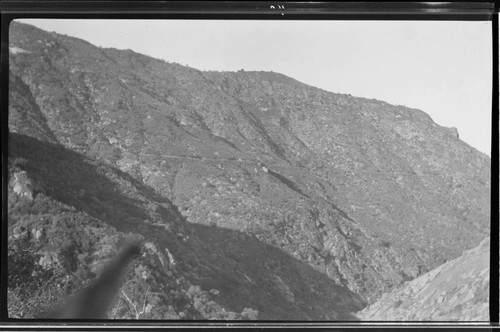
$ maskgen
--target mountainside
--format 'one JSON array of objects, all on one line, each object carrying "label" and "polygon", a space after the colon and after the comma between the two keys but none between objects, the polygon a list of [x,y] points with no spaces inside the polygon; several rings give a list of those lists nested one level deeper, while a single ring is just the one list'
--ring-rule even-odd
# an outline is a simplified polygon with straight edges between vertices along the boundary
[{"label": "mountainside", "polygon": [[[182,276],[182,283],[165,277],[172,267],[156,265],[148,267],[158,276],[155,292],[167,294],[156,287],[166,284],[181,295],[197,285],[205,298],[235,314],[247,308],[258,311],[258,319],[353,319],[352,314],[397,285],[417,277],[473,247],[489,234],[490,159],[461,141],[453,129],[440,127],[421,111],[377,101],[323,91],[273,72],[204,72],[127,51],[99,48],[81,40],[40,30],[28,25],[12,23],[10,28],[9,129],[9,172],[11,179],[26,178],[43,188],[25,193],[12,180],[10,185],[9,230],[56,229],[78,215],[84,228],[103,227],[113,234],[138,234],[160,252],[167,248],[177,263],[175,272]],[[103,258],[92,257],[98,242],[90,240],[73,259],[74,270],[87,270]],[[62,254],[43,241],[31,239],[32,260],[44,255],[57,258]],[[58,223],[42,226],[35,220],[39,214],[54,215],[70,210]],[[29,210],[25,205],[38,205],[39,199],[58,208]],[[164,302],[171,312],[184,312],[179,303]],[[213,316],[200,314],[200,309],[188,319]],[[12,245],[25,237],[11,237]],[[80,285],[93,276],[80,277]],[[105,242],[113,248],[117,242]]]},{"label": "mountainside", "polygon": [[[12,302],[19,305],[14,299],[26,297],[27,303],[22,308],[11,307],[11,313],[19,314],[41,310],[37,305],[47,305],[33,301],[57,301],[50,295],[70,293],[92,280],[105,262],[114,256],[118,244],[130,237],[144,242],[144,254],[130,270],[124,290],[136,305],[151,304],[152,310],[136,318],[149,319],[226,319],[247,318],[272,319],[301,320],[314,319],[345,320],[352,319],[350,314],[363,303],[357,295],[295,258],[244,233],[228,229],[186,222],[171,202],[123,172],[54,144],[43,142],[23,135],[11,134],[9,142],[12,180],[9,187],[9,230],[11,234],[9,246],[9,274],[25,279],[10,278],[9,285],[13,289]],[[133,318],[132,302],[117,304],[114,318]],[[34,198],[26,199],[27,193]]]},{"label": "mountainside", "polygon": [[389,293],[383,295],[381,299],[359,313],[359,318],[363,320],[424,321],[489,321],[489,287],[490,241],[488,237],[477,247],[466,252],[458,258],[448,262],[414,280],[408,282]]}]

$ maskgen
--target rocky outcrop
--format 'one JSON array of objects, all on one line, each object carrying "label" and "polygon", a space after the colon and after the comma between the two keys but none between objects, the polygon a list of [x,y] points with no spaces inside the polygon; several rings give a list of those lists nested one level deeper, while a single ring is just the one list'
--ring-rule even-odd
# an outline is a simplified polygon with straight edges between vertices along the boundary
[{"label": "rocky outcrop", "polygon": [[458,139],[459,139],[459,133],[457,128],[455,127],[450,127],[449,129],[452,135]]},{"label": "rocky outcrop", "polygon": [[13,192],[18,195],[22,197],[25,197],[31,200],[33,199],[34,195],[34,187],[32,181],[28,176],[28,174],[24,171],[20,171],[13,174],[13,180],[12,182]]}]

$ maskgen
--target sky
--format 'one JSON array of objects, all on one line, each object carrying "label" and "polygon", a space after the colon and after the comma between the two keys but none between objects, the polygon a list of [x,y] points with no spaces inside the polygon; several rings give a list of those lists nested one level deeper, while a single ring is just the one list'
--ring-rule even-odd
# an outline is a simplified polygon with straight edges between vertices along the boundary
[{"label": "sky", "polygon": [[394,104],[419,109],[429,114],[436,123],[442,126],[457,128],[461,139],[482,152],[491,155],[492,46],[491,22],[476,21],[354,21],[230,20],[109,20],[28,19],[19,21],[49,30],[86,40],[97,46],[128,49],[157,58],[203,70],[230,71],[245,70],[272,71],[282,73],[299,81],[328,91],[381,100]]}]

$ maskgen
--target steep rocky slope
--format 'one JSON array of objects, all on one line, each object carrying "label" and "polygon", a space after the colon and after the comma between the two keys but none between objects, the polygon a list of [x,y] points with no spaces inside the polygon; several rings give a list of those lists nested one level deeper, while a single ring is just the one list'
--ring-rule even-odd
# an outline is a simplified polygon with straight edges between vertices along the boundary
[{"label": "steep rocky slope", "polygon": [[458,258],[448,262],[414,280],[405,283],[384,296],[376,302],[359,313],[358,317],[363,320],[420,321],[489,321],[489,286],[490,240],[488,237],[477,247],[466,252]]},{"label": "steep rocky slope", "polygon": [[[206,249],[208,254],[231,260],[235,250],[256,260],[253,264],[286,269],[287,273],[268,272],[269,277],[252,278],[250,266],[238,267],[240,274],[221,263],[221,272],[245,284],[251,281],[258,289],[266,284],[288,304],[265,302],[260,294],[249,292],[251,301],[264,319],[343,317],[338,306],[314,304],[317,293],[331,294],[333,284],[340,288],[353,309],[375,299],[395,286],[420,275],[479,243],[489,232],[489,213],[490,159],[459,140],[453,129],[439,127],[423,112],[378,101],[331,93],[305,85],[281,74],[265,72],[204,72],[151,58],[131,51],[98,48],[82,40],[43,31],[27,25],[12,23],[10,31],[9,131],[37,139],[33,144],[59,144],[68,151],[118,172],[168,204],[167,212],[157,212],[154,204],[143,208],[145,214],[132,213],[135,217],[125,232],[139,233],[139,226],[169,222],[174,215],[191,228],[212,230],[216,234],[236,234],[244,239],[253,239],[248,247],[222,242]],[[71,189],[85,184],[87,177],[76,177],[73,182],[56,177],[52,180],[62,184],[64,194],[52,198],[80,210],[83,196],[90,200],[95,194]],[[274,250],[296,263],[263,265],[259,260],[260,246]],[[118,209],[117,214],[128,220],[128,204],[108,208],[106,213],[92,216],[100,223],[117,227],[109,218]],[[326,283],[314,290],[302,286],[305,279],[301,269],[314,271]],[[222,283],[228,287],[219,293],[222,298],[233,298],[240,286]],[[204,279],[217,283],[219,275],[206,272]],[[239,312],[245,308],[234,300],[232,311]],[[164,246],[166,240],[158,236],[155,246]],[[323,301],[343,301],[344,297],[334,296]],[[22,209],[10,214],[14,221]],[[310,309],[296,307],[300,302]]]},{"label": "steep rocky slope", "polygon": [[[9,144],[11,181],[9,185],[9,301],[11,317],[34,317],[59,299],[91,281],[124,240],[130,238],[142,241],[144,255],[130,268],[123,291],[133,302],[126,302],[121,296],[109,316],[113,318],[171,319],[230,319],[339,320],[353,319],[350,313],[361,308],[363,302],[360,297],[307,265],[282,251],[241,232],[186,222],[171,202],[123,172],[58,145],[44,142],[23,135],[11,134]],[[134,306],[150,305],[150,311],[136,316]]]}]

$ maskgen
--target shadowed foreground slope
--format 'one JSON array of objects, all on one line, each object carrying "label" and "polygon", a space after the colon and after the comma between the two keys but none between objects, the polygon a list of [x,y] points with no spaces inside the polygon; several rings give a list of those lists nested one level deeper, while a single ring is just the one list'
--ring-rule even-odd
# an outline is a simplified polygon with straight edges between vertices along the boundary
[{"label": "shadowed foreground slope", "polygon": [[[133,263],[127,275],[124,286],[110,315],[114,318],[171,319],[241,319],[258,318],[264,320],[349,320],[354,318],[350,313],[358,310],[364,305],[359,297],[319,272],[282,251],[241,232],[223,228],[187,223],[173,204],[157,195],[153,190],[119,171],[55,144],[40,141],[23,135],[11,134],[9,141],[9,156],[11,180],[9,188],[9,280],[10,296],[9,309],[11,317],[31,317],[16,309],[24,301],[41,301],[26,309],[36,316],[35,310],[42,310],[92,281],[99,270],[111,257],[119,244],[129,237],[143,243],[144,255]],[[31,183],[16,195],[13,188],[22,184],[16,174],[26,174],[23,184]],[[139,316],[134,308],[143,306],[150,309]],[[19,263],[27,259],[32,259],[23,266]],[[33,199],[22,194],[30,191]]]}]

